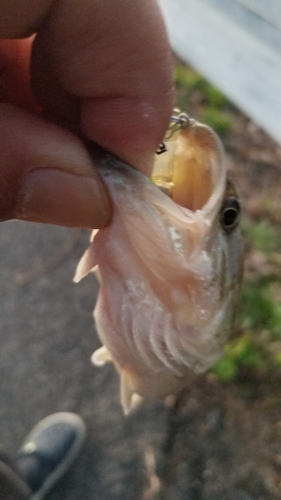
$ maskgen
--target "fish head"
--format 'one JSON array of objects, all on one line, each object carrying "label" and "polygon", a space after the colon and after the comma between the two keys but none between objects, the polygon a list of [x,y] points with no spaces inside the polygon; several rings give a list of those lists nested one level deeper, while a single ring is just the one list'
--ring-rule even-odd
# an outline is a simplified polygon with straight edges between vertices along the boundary
[{"label": "fish head", "polygon": [[178,392],[197,374],[206,371],[222,356],[226,341],[230,337],[241,284],[243,252],[239,225],[240,209],[238,198],[228,178],[222,146],[216,134],[209,128],[190,119],[185,127],[166,141],[164,153],[156,157],[151,180],[132,168],[108,156],[101,163],[100,171],[109,190],[114,206],[113,219],[107,227],[95,233],[93,241],[77,269],[78,280],[97,264],[101,278],[101,287],[94,314],[98,333],[103,345],[93,356],[94,363],[99,365],[112,360],[121,376],[121,400],[125,413],[132,408],[136,399],[163,396]]}]

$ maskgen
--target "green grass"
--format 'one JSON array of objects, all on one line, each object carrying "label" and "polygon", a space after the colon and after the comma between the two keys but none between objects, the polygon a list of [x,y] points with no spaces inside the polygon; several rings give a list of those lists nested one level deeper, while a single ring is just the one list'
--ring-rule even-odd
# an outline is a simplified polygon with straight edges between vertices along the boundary
[{"label": "green grass", "polygon": [[224,356],[211,371],[220,379],[227,382],[235,380],[242,368],[259,369],[264,369],[265,363],[262,352],[255,343],[251,333],[247,332],[238,338],[232,341],[226,346]]},{"label": "green grass", "polygon": [[275,280],[273,276],[272,279],[265,280],[261,279],[254,282],[246,281],[244,284],[242,294],[241,319],[242,329],[256,334],[264,332],[267,332],[269,340],[281,340],[281,304],[275,301],[274,298],[271,287],[271,283]]},{"label": "green grass", "polygon": [[270,286],[272,282],[252,282],[248,280],[244,284],[242,294],[241,308],[239,322],[240,322],[242,334],[236,339],[229,342],[226,347],[224,356],[217,364],[212,371],[218,378],[224,381],[233,381],[238,377],[242,370],[248,369],[254,375],[262,375],[265,380],[268,375],[280,377],[281,359],[281,304],[275,301]]},{"label": "green grass", "polygon": [[232,122],[227,110],[232,106],[226,98],[219,90],[197,73],[189,68],[181,64],[177,64],[175,71],[175,81],[178,92],[177,106],[181,109],[189,112],[189,98],[192,92],[197,92],[203,108],[196,118],[214,129],[220,136],[224,136],[229,133],[232,127]]},{"label": "green grass", "polygon": [[178,64],[175,69],[175,81],[177,88],[183,88],[188,92],[196,90],[200,91],[205,102],[205,104],[213,109],[217,109],[218,110],[226,107],[230,105],[229,101],[227,99],[219,90],[197,73],[184,65]]},{"label": "green grass", "polygon": [[223,137],[227,135],[231,130],[232,126],[232,122],[227,114],[214,108],[209,107],[211,108],[207,109],[200,113],[200,120],[204,123],[208,125],[216,131],[219,136]]},{"label": "green grass", "polygon": [[[241,332],[239,338],[229,342],[225,349],[225,354],[212,371],[218,378],[224,381],[235,381],[243,371],[249,370],[253,377],[257,375],[262,376],[265,381],[267,377],[281,377],[281,302],[275,299],[275,285],[281,291],[281,279],[273,272],[268,272],[266,267],[264,271],[260,269],[260,275],[252,279],[244,279],[241,302],[238,318]],[[246,220],[243,226],[247,247],[260,251],[266,256],[270,256],[271,252],[277,252],[281,250],[281,239],[277,227],[265,220],[260,222],[253,222]]]},{"label": "green grass", "polygon": [[249,220],[244,220],[243,223],[242,228],[246,238],[250,246],[255,249],[260,251],[267,252],[277,251],[279,246],[280,238],[279,232],[275,226],[266,220],[263,220],[255,223]]}]

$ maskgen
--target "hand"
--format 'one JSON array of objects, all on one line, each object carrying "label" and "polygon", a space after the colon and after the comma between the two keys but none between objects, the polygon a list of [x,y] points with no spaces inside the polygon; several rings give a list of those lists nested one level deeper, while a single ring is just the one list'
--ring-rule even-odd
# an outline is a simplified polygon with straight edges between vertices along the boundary
[{"label": "hand", "polygon": [[171,57],[166,34],[156,0],[63,0],[0,0],[0,74],[0,221],[13,218],[92,228],[104,226],[110,219],[111,207],[106,190],[96,168],[83,143],[84,138],[90,139],[146,174],[150,173],[154,153],[167,128],[173,104]]}]

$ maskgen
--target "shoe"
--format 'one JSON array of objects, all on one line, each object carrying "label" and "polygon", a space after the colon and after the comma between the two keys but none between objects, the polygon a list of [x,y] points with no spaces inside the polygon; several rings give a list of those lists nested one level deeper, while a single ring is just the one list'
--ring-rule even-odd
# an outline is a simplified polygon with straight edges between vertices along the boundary
[{"label": "shoe", "polygon": [[14,465],[13,461],[4,451],[0,450],[0,500],[29,500],[31,493],[31,491],[28,486],[24,480],[19,474]]},{"label": "shoe", "polygon": [[85,435],[85,426],[81,418],[77,415],[72,413],[63,412],[51,415],[45,418],[38,423],[25,440],[15,459],[15,465],[30,488],[32,493],[29,500],[42,500],[44,497],[54,485],[67,471],[81,448]]}]

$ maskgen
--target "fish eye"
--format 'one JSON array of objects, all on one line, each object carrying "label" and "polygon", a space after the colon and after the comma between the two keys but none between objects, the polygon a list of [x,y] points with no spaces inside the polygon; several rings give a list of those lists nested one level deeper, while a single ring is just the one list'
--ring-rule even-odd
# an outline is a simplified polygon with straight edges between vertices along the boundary
[{"label": "fish eye", "polygon": [[240,219],[240,213],[241,211],[240,204],[237,198],[233,196],[229,196],[224,202],[220,215],[220,220],[223,228],[227,233],[231,233],[237,225]]}]

